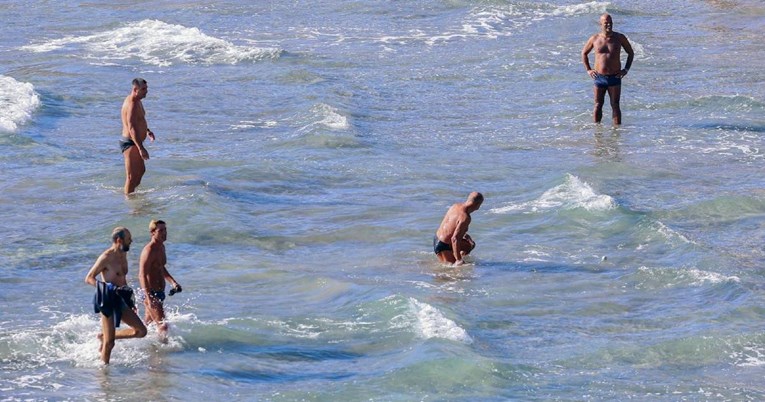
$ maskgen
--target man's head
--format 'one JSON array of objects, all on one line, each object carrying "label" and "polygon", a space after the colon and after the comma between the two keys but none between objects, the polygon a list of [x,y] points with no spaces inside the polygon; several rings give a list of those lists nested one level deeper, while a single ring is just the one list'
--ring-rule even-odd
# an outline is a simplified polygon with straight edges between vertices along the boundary
[{"label": "man's head", "polygon": [[132,242],[132,238],[131,234],[127,228],[123,227],[116,227],[112,233],[112,238],[113,244],[118,244],[123,252],[128,252]]},{"label": "man's head", "polygon": [[604,13],[600,18],[600,24],[602,32],[608,35],[612,33],[613,31],[613,24],[612,19],[610,15],[606,13]]},{"label": "man's head", "polygon": [[142,78],[135,78],[132,82],[132,90],[134,95],[138,96],[139,99],[142,99],[146,97],[148,90],[148,85],[146,80]]},{"label": "man's head", "polygon": [[149,225],[150,232],[153,239],[161,241],[159,242],[164,242],[167,238],[167,234],[166,223],[161,220],[152,220]]},{"label": "man's head", "polygon": [[466,206],[470,209],[471,212],[479,209],[484,199],[483,195],[479,192],[471,192],[468,197],[466,202]]}]

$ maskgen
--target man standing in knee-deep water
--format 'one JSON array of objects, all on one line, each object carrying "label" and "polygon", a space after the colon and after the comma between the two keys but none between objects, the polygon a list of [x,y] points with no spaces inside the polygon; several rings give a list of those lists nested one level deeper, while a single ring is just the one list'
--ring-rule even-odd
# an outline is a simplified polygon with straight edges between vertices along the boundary
[{"label": "man standing in knee-deep water", "polygon": [[467,233],[471,218],[470,214],[479,209],[484,199],[482,194],[478,192],[471,192],[464,203],[458,203],[451,206],[445,215],[433,239],[435,253],[441,262],[448,263],[452,263],[456,266],[462,265],[464,256],[469,254],[475,247],[475,243]]},{"label": "man standing in knee-deep water", "polygon": [[[111,353],[115,343],[115,339],[136,338],[142,338],[147,334],[146,327],[134,311],[135,307],[133,296],[133,291],[127,284],[126,276],[128,271],[127,253],[132,240],[130,232],[125,227],[116,227],[112,233],[112,246],[103,252],[86,275],[85,282],[96,287],[96,293],[94,297],[94,311],[101,314],[102,334],[99,334],[101,359],[104,363],[109,364]],[[115,331],[122,321],[126,323],[132,328]],[[97,274],[101,274],[101,280],[96,279]]]},{"label": "man standing in knee-deep water", "polygon": [[[620,95],[621,91],[621,79],[627,75],[634,58],[634,52],[626,36],[612,30],[613,24],[610,14],[603,14],[600,18],[601,31],[589,38],[582,51],[582,60],[588,74],[594,81],[594,92],[595,104],[593,114],[594,122],[600,123],[602,118],[602,109],[607,91],[612,109],[613,125],[621,125]],[[622,46],[628,56],[625,67],[621,70],[621,50]],[[595,69],[590,68],[589,53],[595,49]]]},{"label": "man standing in knee-deep water", "polygon": [[145,111],[141,101],[147,96],[148,86],[146,80],[136,77],[132,82],[132,91],[124,100],[121,111],[122,127],[122,136],[120,143],[125,162],[126,178],[124,189],[125,194],[133,193],[140,183],[145,171],[145,165],[144,161],[149,159],[149,154],[143,144],[147,136],[151,141],[155,141],[155,135],[148,127],[145,116]]},{"label": "man standing in knee-deep water", "polygon": [[145,295],[144,303],[146,311],[145,318],[146,323],[156,322],[161,339],[165,340],[167,336],[167,327],[163,305],[165,293],[166,280],[170,281],[173,286],[168,294],[172,295],[183,290],[178,283],[168,272],[166,266],[167,261],[164,243],[167,238],[166,222],[159,220],[152,220],[149,225],[151,240],[143,249],[140,260],[139,280]]}]

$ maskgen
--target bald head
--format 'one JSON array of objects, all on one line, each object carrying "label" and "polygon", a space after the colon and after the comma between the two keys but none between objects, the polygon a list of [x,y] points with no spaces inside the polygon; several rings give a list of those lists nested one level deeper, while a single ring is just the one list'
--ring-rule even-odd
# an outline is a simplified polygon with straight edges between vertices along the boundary
[{"label": "bald head", "polygon": [[478,210],[480,207],[484,199],[483,195],[479,192],[471,192],[468,197],[465,205],[473,210]]},{"label": "bald head", "polygon": [[601,15],[600,19],[600,23],[601,29],[605,32],[609,33],[613,31],[613,26],[612,17],[607,13],[605,13]]}]

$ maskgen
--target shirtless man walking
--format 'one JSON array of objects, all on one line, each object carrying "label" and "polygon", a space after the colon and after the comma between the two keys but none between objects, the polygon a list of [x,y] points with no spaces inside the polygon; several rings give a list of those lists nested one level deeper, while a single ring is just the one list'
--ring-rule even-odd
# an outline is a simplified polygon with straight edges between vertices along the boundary
[{"label": "shirtless man walking", "polygon": [[478,192],[471,192],[464,203],[458,203],[451,206],[445,215],[433,239],[435,253],[441,262],[446,263],[451,263],[457,266],[464,264],[463,257],[471,252],[475,247],[475,243],[467,233],[471,218],[470,214],[478,210],[483,202],[483,195]]},{"label": "shirtless man walking", "polygon": [[[600,123],[602,118],[602,110],[606,92],[608,93],[612,111],[613,125],[621,125],[620,95],[621,89],[621,79],[628,73],[634,58],[634,52],[626,36],[612,30],[613,24],[611,16],[604,13],[600,18],[601,31],[589,38],[582,51],[582,61],[588,74],[594,81],[594,92],[595,104],[593,114],[594,123]],[[621,47],[628,55],[625,68],[621,70]],[[590,68],[589,53],[595,48],[595,69]]]},{"label": "shirtless man walking", "polygon": [[148,127],[145,116],[145,111],[141,101],[147,96],[148,86],[146,80],[136,77],[132,82],[132,91],[124,100],[121,111],[122,129],[122,136],[120,143],[125,162],[126,178],[124,189],[125,194],[133,193],[140,183],[145,171],[145,165],[144,161],[149,159],[149,154],[143,144],[147,136],[151,141],[155,141],[155,135]]},{"label": "shirtless man walking", "polygon": [[183,291],[179,283],[170,275],[166,268],[167,259],[164,244],[167,238],[166,222],[160,220],[152,220],[149,225],[151,240],[143,249],[140,260],[139,279],[142,288],[146,296],[144,302],[146,311],[145,320],[147,324],[153,322],[157,323],[158,328],[161,339],[166,339],[168,329],[165,319],[163,304],[165,297],[166,280],[170,282],[173,286],[169,293],[171,295]]},{"label": "shirtless man walking", "polygon": [[[126,277],[128,270],[127,253],[132,240],[130,232],[125,227],[116,227],[112,233],[112,245],[100,255],[85,277],[85,282],[96,287],[96,294],[94,298],[94,308],[96,313],[101,313],[102,334],[99,334],[101,359],[105,364],[109,364],[111,353],[115,343],[115,339],[138,338],[144,337],[148,331],[134,310],[133,291],[127,284]],[[127,323],[131,328],[118,330],[114,329],[120,325],[120,321]],[[101,280],[95,278],[101,273]]]}]

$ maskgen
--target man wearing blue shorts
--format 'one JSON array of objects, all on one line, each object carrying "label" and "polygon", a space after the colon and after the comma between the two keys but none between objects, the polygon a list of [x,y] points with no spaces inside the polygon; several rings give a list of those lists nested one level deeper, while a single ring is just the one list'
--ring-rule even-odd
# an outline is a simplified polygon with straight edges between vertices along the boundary
[{"label": "man wearing blue shorts", "polygon": [[[621,125],[620,95],[621,91],[621,79],[627,75],[634,58],[634,52],[626,36],[612,30],[613,23],[610,14],[603,14],[600,18],[601,31],[589,38],[582,51],[582,60],[588,74],[594,81],[594,92],[595,104],[593,114],[594,123],[600,123],[602,119],[602,110],[606,93],[608,93],[612,111],[613,125]],[[625,68],[621,69],[621,51],[622,47],[628,55]],[[589,53],[595,49],[595,69],[590,68]]]}]

